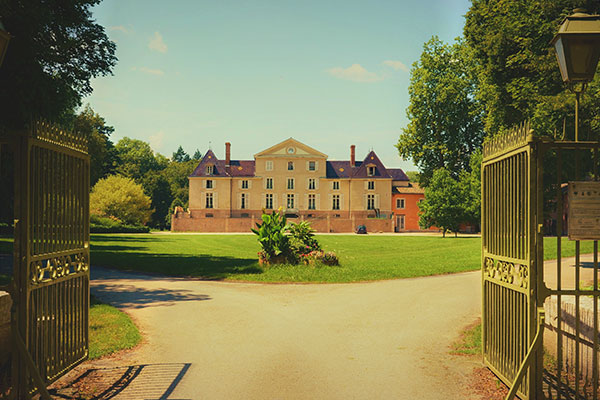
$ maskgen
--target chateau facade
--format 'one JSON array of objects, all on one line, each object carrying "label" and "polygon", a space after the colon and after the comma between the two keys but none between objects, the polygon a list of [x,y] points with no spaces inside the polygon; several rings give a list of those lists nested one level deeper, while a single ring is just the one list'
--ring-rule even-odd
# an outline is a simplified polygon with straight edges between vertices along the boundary
[{"label": "chateau facade", "polygon": [[281,207],[291,220],[308,220],[318,232],[351,232],[359,225],[366,225],[369,232],[388,232],[408,230],[408,220],[412,229],[417,210],[411,209],[415,215],[399,217],[398,210],[393,203],[393,197],[402,192],[401,188],[409,189],[413,186],[402,170],[386,168],[374,152],[370,151],[362,161],[355,160],[355,145],[350,146],[350,159],[346,161],[328,161],[327,155],[302,143],[290,138],[255,155],[253,160],[231,160],[231,143],[226,143],[225,160],[219,160],[211,149],[207,152],[189,178],[189,210],[177,209],[172,219],[172,231],[247,232],[261,219],[262,210],[275,210]]}]

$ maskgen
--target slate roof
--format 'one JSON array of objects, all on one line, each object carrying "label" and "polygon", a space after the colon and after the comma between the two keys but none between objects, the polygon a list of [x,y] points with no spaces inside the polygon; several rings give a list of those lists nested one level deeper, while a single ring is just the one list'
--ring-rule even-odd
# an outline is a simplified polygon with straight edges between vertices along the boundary
[{"label": "slate roof", "polygon": [[[360,166],[355,167],[355,171],[351,178],[366,178],[370,179],[387,178],[387,179],[391,178],[387,170],[374,151],[370,151],[367,155],[363,161]],[[368,175],[367,166],[374,165],[375,167],[375,174],[371,176]]]},{"label": "slate roof", "polygon": [[[401,169],[386,169],[374,151],[370,151],[363,161],[355,161],[355,167],[351,167],[350,161],[326,161],[326,177],[330,179],[339,179],[358,178],[379,179],[377,178],[392,179],[398,181],[408,181],[409,179]],[[220,177],[255,177],[255,160],[231,160],[229,169],[225,165],[225,160],[219,160],[211,149],[209,150],[201,160],[193,172],[189,177],[205,177],[209,176]],[[367,171],[367,165],[375,165],[376,171],[375,176],[368,176]],[[215,166],[212,176],[206,173],[206,166],[211,164]]]},{"label": "slate roof", "polygon": [[[204,177],[208,176],[221,177],[227,177],[231,176],[240,177],[253,177],[255,174],[255,162],[252,160],[230,160],[230,169],[226,169],[225,160],[219,160],[211,149],[209,150],[200,161],[198,165],[190,176],[191,177]],[[206,166],[211,164],[214,165],[213,174],[209,175],[206,172]]]},{"label": "slate roof", "polygon": [[389,169],[388,167],[387,171],[394,181],[408,181],[410,180],[403,170],[398,168],[394,169]]}]

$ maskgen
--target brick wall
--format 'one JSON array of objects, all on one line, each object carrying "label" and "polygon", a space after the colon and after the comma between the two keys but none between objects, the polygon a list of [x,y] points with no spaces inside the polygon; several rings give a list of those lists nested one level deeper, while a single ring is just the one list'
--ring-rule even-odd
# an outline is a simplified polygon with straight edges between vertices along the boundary
[{"label": "brick wall", "polygon": [[[231,218],[223,216],[215,216],[207,219],[204,212],[180,212],[173,215],[172,222],[171,231],[178,232],[249,232],[251,227],[255,227],[255,223],[260,221],[260,216],[245,218]],[[336,233],[353,232],[358,225],[365,225],[368,232],[394,232],[393,219],[382,219],[368,218],[362,215],[352,218],[346,218],[322,215],[316,218],[312,218],[304,216],[297,218],[288,218],[289,222],[298,222],[302,220],[308,221],[317,232],[332,232]]]}]

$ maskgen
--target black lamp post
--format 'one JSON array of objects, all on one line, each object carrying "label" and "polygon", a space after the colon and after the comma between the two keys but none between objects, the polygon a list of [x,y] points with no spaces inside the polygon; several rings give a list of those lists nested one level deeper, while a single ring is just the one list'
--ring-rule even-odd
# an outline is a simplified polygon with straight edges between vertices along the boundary
[{"label": "black lamp post", "polygon": [[575,9],[573,14],[566,17],[560,27],[558,32],[551,42],[554,46],[562,78],[576,95],[575,118],[575,141],[578,141],[578,112],[580,96],[585,90],[587,84],[593,79],[600,56],[600,15],[589,15],[582,9]]},{"label": "black lamp post", "polygon": [[2,65],[3,60],[7,50],[9,41],[10,41],[10,35],[5,29],[1,21],[0,22],[0,65]]}]

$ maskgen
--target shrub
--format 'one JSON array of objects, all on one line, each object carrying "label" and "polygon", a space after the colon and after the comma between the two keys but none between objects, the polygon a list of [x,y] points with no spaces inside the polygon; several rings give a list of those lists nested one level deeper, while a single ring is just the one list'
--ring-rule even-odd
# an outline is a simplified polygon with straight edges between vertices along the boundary
[{"label": "shrub", "polygon": [[325,252],[321,250],[316,251],[312,251],[309,253],[305,254],[300,257],[303,262],[309,265],[314,265],[319,263],[330,266],[334,266],[339,265],[339,260],[337,256],[334,252]]},{"label": "shrub", "polygon": [[290,225],[288,230],[290,234],[290,246],[295,254],[299,256],[315,251],[321,250],[321,246],[314,236],[314,231],[308,221],[302,221],[298,224],[293,223]]},{"label": "shrub", "polygon": [[124,224],[114,218],[100,217],[96,215],[90,215],[90,232],[93,233],[147,233],[150,231],[149,227],[140,225],[130,225]]},{"label": "shrub", "polygon": [[251,229],[253,233],[257,235],[260,244],[262,248],[262,255],[259,253],[260,260],[270,262],[274,257],[287,258],[291,255],[290,248],[289,237],[285,234],[288,228],[287,224],[287,220],[281,209],[268,214],[263,212],[262,219],[263,223],[256,223],[257,229]]},{"label": "shrub", "polygon": [[120,176],[113,175],[106,178],[99,180],[93,188],[90,197],[90,213],[102,217],[112,218],[121,222],[127,225],[144,225],[148,222],[153,211],[150,207],[151,201],[149,197],[145,195],[141,186],[137,184],[131,179]]}]

